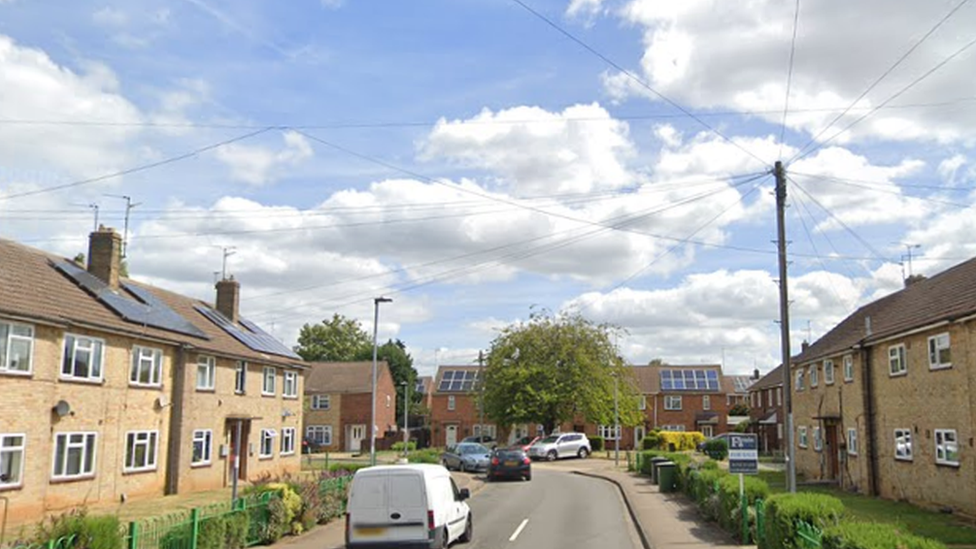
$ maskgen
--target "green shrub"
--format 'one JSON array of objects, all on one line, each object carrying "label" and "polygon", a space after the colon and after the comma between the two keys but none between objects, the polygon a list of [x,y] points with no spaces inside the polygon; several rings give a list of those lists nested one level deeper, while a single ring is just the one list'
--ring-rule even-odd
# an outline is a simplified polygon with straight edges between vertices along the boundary
[{"label": "green shrub", "polygon": [[222,517],[212,517],[202,521],[199,526],[199,534],[197,540],[197,549],[225,549],[224,541],[226,536],[227,530],[226,523]]},{"label": "green shrub", "polygon": [[82,508],[50,518],[48,522],[44,522],[38,525],[34,541],[42,544],[62,537],[75,536],[75,542],[72,549],[121,549],[123,541],[120,531],[120,524],[117,516],[107,515],[89,516],[86,509]]},{"label": "green shrub", "polygon": [[720,470],[719,465],[717,461],[713,460],[709,460],[700,464],[699,469],[704,470]]},{"label": "green shrub", "polygon": [[441,459],[441,453],[439,450],[431,449],[424,449],[410,452],[408,456],[408,462],[413,463],[429,463],[433,464],[440,463]]},{"label": "green shrub", "polygon": [[656,429],[646,434],[646,435],[642,440],[642,450],[656,450],[661,449],[661,445],[663,441],[660,430]]},{"label": "green shrub", "polygon": [[244,512],[239,512],[224,516],[226,526],[225,541],[226,543],[224,547],[228,549],[241,549],[245,547],[247,543],[247,537],[250,526],[250,517],[248,513]]},{"label": "green shrub", "polygon": [[829,527],[823,533],[823,549],[946,549],[945,545],[937,541],[903,533],[895,526],[890,524],[874,523],[845,522]]},{"label": "green shrub", "polygon": [[605,446],[605,441],[604,437],[595,435],[589,437],[591,448],[594,452],[603,450]]},{"label": "green shrub", "polygon": [[705,442],[704,447],[704,453],[714,460],[721,461],[726,459],[728,455],[728,445],[726,441],[722,439],[713,439]]},{"label": "green shrub", "polygon": [[[393,451],[402,453],[404,449],[404,445],[402,441],[393,444],[391,448]],[[416,441],[408,441],[407,448],[408,452],[416,450]]]},{"label": "green shrub", "polygon": [[665,431],[658,433],[661,438],[660,448],[671,451],[678,452],[696,449],[698,443],[702,442],[706,439],[703,434],[699,432],[686,432]]},{"label": "green shrub", "polygon": [[[719,495],[721,510],[719,521],[721,526],[739,538],[743,534],[741,500],[739,490],[739,480],[737,475],[725,474],[719,481]],[[748,507],[754,506],[757,499],[765,499],[769,497],[770,490],[766,482],[758,478],[750,476],[744,476],[743,489]],[[754,530],[754,514],[747,513],[747,517],[750,521],[747,525],[750,532]],[[743,542],[747,541],[739,539]]]},{"label": "green shrub", "polygon": [[822,529],[836,525],[845,510],[843,504],[838,498],[824,494],[802,493],[791,494],[785,493],[771,496],[766,501],[765,533],[760,545],[761,549],[796,549],[796,525],[798,521],[803,521]]},{"label": "green shrub", "polygon": [[338,463],[330,463],[328,470],[331,472],[337,472],[341,471],[350,473],[351,474],[355,473],[357,470],[371,466],[369,464],[357,463],[346,463],[340,462]]},{"label": "green shrub", "polygon": [[290,523],[286,506],[280,498],[274,498],[267,504],[267,519],[261,528],[260,535],[263,544],[270,545],[281,539],[290,527]]}]

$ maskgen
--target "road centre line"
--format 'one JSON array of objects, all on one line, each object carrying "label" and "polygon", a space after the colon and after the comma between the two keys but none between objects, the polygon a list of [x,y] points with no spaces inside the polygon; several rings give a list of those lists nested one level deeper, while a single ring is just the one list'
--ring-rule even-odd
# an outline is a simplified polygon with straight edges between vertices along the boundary
[{"label": "road centre line", "polygon": [[521,523],[509,539],[509,542],[514,542],[528,523],[528,519],[526,517]]}]

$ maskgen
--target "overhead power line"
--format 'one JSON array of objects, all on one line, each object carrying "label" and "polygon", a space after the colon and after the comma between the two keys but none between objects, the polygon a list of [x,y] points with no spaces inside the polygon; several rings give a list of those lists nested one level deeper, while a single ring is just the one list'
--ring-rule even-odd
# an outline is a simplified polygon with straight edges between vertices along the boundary
[{"label": "overhead power line", "polygon": [[[842,185],[869,190],[875,192],[889,194],[907,199],[911,199],[939,204],[948,205],[964,209],[972,207],[972,204],[956,202],[929,197],[906,195],[897,190],[882,188],[864,184],[859,184],[855,180],[851,180],[829,176],[823,176],[802,174],[791,172],[791,175],[796,175],[816,179],[827,180],[835,182]],[[880,182],[875,185],[883,185]]]},{"label": "overhead power line", "polygon": [[796,0],[793,24],[793,29],[791,41],[790,50],[785,97],[784,104],[782,126],[779,141],[779,148],[778,159],[781,159],[787,121],[794,63],[795,49],[799,15],[800,11],[800,0]]},{"label": "overhead power line", "polygon": [[789,176],[787,178],[791,183],[830,217],[842,227],[867,249],[873,255],[875,260],[888,261],[885,257],[848,225],[818,200],[802,186]]}]

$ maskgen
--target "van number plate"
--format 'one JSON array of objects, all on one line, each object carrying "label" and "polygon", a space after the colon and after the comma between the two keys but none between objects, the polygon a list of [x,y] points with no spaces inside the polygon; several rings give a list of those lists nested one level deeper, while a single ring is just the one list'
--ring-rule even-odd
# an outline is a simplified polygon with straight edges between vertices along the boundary
[{"label": "van number plate", "polygon": [[364,536],[378,536],[384,534],[387,528],[381,527],[357,527],[355,530],[357,535]]}]

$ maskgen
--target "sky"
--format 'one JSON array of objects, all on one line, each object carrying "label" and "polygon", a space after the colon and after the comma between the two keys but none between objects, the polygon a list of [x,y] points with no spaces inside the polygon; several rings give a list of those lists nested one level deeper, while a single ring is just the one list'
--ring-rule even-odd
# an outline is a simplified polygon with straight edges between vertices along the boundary
[{"label": "sky", "polygon": [[976,2],[953,0],[772,1],[674,0],[294,0],[72,1],[0,0],[0,237],[70,257],[84,251],[95,222],[123,230],[128,196],[127,267],[138,280],[210,301],[223,267],[242,284],[242,313],[292,345],[302,325],[343,314],[372,332],[375,296],[393,298],[379,307],[378,338],[404,340],[421,374],[432,374],[436,364],[472,364],[504,327],[527,320],[534,311],[571,312],[624,329],[617,342],[625,359],[636,365],[658,358],[673,364],[723,363],[728,374],[771,370],[780,360],[774,161],[786,169],[791,345],[818,338],[858,307],[901,288],[906,274],[933,275],[976,254]]}]

